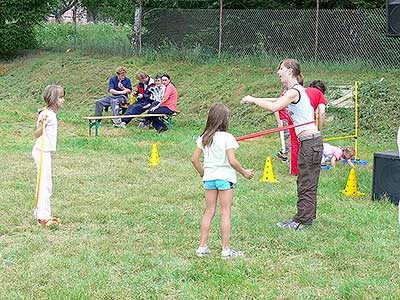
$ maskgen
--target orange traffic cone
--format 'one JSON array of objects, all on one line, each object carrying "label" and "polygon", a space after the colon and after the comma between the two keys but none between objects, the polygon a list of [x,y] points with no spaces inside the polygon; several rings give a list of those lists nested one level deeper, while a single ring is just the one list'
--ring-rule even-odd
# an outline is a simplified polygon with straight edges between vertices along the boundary
[{"label": "orange traffic cone", "polygon": [[271,157],[267,156],[264,169],[263,176],[260,180],[260,182],[264,182],[279,183],[275,178],[273,170]]},{"label": "orange traffic cone", "polygon": [[357,190],[357,186],[356,173],[354,168],[352,168],[349,175],[345,189],[340,191],[345,195],[355,197],[360,196],[365,194]]},{"label": "orange traffic cone", "polygon": [[160,164],[160,158],[158,150],[157,144],[153,144],[152,147],[150,159],[149,165],[151,166],[155,166],[159,164]]}]

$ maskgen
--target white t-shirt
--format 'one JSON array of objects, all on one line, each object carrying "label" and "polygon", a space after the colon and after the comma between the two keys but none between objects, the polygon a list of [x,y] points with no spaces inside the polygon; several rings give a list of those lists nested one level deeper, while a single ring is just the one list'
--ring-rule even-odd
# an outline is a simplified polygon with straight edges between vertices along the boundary
[{"label": "white t-shirt", "polygon": [[[57,137],[57,126],[58,128],[56,113],[52,110],[47,109],[40,112],[38,118],[37,123],[37,127],[41,126],[43,125],[39,125],[39,123],[42,119],[45,113],[47,116],[47,125],[45,128],[45,132],[44,151],[54,152],[56,151]],[[35,148],[39,150],[42,150],[42,136],[40,136],[40,137],[36,139],[34,147]]]},{"label": "white t-shirt", "polygon": [[237,176],[235,171],[229,163],[226,151],[229,149],[237,149],[239,145],[231,133],[224,132],[219,131],[214,134],[213,141],[210,147],[203,147],[202,142],[202,137],[199,137],[196,141],[197,147],[203,149],[204,159],[204,172],[203,181],[214,180],[226,180],[236,184],[237,180]]}]

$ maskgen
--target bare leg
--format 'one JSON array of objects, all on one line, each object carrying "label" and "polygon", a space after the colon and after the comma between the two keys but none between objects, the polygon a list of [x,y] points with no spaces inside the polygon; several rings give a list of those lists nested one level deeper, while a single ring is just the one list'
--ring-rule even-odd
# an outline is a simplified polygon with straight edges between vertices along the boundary
[{"label": "bare leg", "polygon": [[285,154],[286,153],[286,149],[285,140],[284,131],[280,131],[279,134],[280,134],[281,148],[281,153]]},{"label": "bare leg", "polygon": [[218,194],[218,190],[214,189],[210,189],[212,190],[205,190],[205,197],[206,207],[204,215],[201,222],[201,227],[200,229],[201,233],[200,246],[207,246],[208,240],[208,236],[212,220],[213,220],[215,213]]},{"label": "bare leg", "polygon": [[222,249],[225,250],[230,248],[229,241],[230,237],[231,217],[231,208],[233,199],[234,189],[229,189],[231,190],[227,190],[219,191],[220,205],[221,223],[220,227],[222,240]]}]

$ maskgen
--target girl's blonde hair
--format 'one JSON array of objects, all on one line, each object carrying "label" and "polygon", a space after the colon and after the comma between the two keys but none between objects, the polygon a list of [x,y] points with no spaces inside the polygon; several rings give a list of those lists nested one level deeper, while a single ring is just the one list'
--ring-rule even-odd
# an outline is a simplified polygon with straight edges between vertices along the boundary
[{"label": "girl's blonde hair", "polygon": [[294,59],[286,59],[282,61],[281,61],[278,67],[278,68],[283,64],[287,69],[291,69],[293,72],[293,77],[296,77],[297,81],[302,85],[304,84],[304,76],[301,70],[301,69],[300,65],[298,61]]},{"label": "girl's blonde hair", "polygon": [[49,85],[45,88],[43,96],[47,107],[50,107],[55,106],[59,98],[65,96],[65,91],[63,87],[58,85]]},{"label": "girl's blonde hair", "polygon": [[213,137],[217,131],[227,131],[229,126],[230,112],[228,108],[222,103],[218,103],[211,106],[209,110],[207,121],[205,128],[202,134],[201,133],[202,139],[202,143],[204,147],[212,145]]}]

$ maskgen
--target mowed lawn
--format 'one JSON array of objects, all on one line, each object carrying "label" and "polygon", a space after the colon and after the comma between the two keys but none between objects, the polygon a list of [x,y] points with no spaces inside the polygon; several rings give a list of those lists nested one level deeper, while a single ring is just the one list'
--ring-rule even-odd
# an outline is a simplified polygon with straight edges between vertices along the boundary
[{"label": "mowed lawn", "polygon": [[[226,261],[220,258],[219,216],[215,218],[210,234],[211,257],[198,258],[195,254],[199,238],[199,224],[204,208],[204,193],[200,178],[191,166],[190,158],[195,146],[195,140],[204,127],[207,109],[211,103],[222,101],[228,104],[233,111],[231,131],[236,136],[275,127],[274,117],[254,108],[244,108],[238,103],[240,98],[248,93],[263,93],[255,86],[265,81],[266,88],[260,90],[279,92],[279,84],[273,66],[198,64],[173,61],[102,57],[41,53],[2,64],[4,72],[0,78],[0,299],[288,299],[400,299],[400,261],[397,207],[387,201],[371,202],[374,151],[395,150],[395,140],[380,140],[361,133],[359,144],[361,158],[369,161],[369,165],[356,167],[358,190],[366,194],[356,198],[345,196],[338,191],[345,188],[350,168],[340,163],[336,169],[321,171],[318,195],[318,218],[312,227],[297,232],[280,229],[274,224],[295,214],[296,196],[296,178],[288,174],[289,165],[279,161],[275,155],[279,148],[278,133],[242,142],[236,153],[243,166],[255,169],[256,176],[251,181],[240,177],[234,197],[231,246],[245,252],[245,257]],[[80,118],[94,113],[94,100],[105,93],[108,77],[118,65],[128,65],[132,79],[136,70],[143,68],[152,73],[169,71],[180,92],[180,115],[174,119],[173,128],[161,135],[149,130],[138,129],[136,120],[125,129],[113,128],[109,122],[102,122],[99,138],[88,137],[87,123]],[[59,135],[57,152],[53,157],[53,214],[61,218],[62,226],[44,229],[36,225],[33,215],[36,169],[31,155],[36,112],[42,103],[41,94],[45,86],[53,82],[65,85],[67,90],[65,106],[59,111]],[[333,72],[311,68],[309,78],[322,78],[327,81],[351,82],[362,76],[353,70]],[[275,176],[280,182],[275,184],[261,182],[266,156],[271,156]],[[161,162],[157,167],[148,166],[152,144],[157,144]],[[361,75],[367,80],[385,75],[371,73]]]}]

